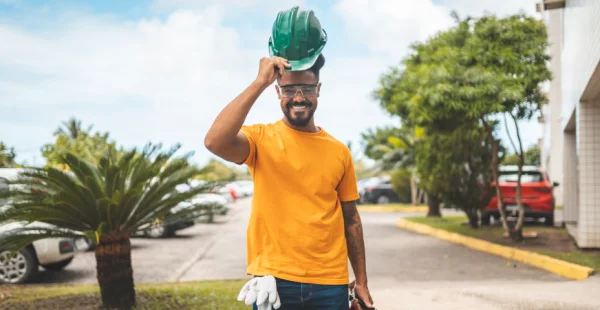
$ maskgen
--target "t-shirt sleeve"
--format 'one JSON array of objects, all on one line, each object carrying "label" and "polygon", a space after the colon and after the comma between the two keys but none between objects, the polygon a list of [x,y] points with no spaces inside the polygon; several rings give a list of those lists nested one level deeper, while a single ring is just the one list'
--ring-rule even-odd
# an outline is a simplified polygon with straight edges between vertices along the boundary
[{"label": "t-shirt sleeve", "polygon": [[249,144],[249,154],[247,158],[242,162],[237,164],[241,165],[245,164],[249,167],[253,167],[256,162],[258,143],[262,134],[263,130],[263,124],[255,124],[253,125],[246,125],[242,127],[240,131],[247,137]]},{"label": "t-shirt sleeve", "polygon": [[354,201],[359,199],[359,195],[358,190],[356,178],[354,165],[352,157],[349,151],[347,152],[345,163],[345,172],[343,177],[338,187],[338,195],[339,199],[343,202],[348,201]]}]

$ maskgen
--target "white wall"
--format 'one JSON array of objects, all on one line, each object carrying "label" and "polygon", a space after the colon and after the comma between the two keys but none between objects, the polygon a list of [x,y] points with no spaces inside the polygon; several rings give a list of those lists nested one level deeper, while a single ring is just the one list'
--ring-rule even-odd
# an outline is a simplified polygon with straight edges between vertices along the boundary
[{"label": "white wall", "polygon": [[572,113],[579,101],[580,97],[600,59],[600,0],[566,0],[566,6],[563,10],[563,39],[561,61],[562,95],[563,100],[562,119],[562,127],[564,128],[566,124],[568,115]]},{"label": "white wall", "polygon": [[[563,35],[563,14],[562,10],[551,10],[546,12],[545,17],[548,30],[548,38],[550,46],[550,52],[551,58],[550,65],[550,69],[553,75],[548,94],[549,102],[545,109],[547,116],[545,120],[547,128],[545,135],[546,139],[544,147],[548,150],[548,161],[546,168],[551,180],[558,182],[562,185],[564,183],[563,162],[563,138],[562,113],[563,101],[561,89],[562,82],[561,63]],[[555,189],[554,193],[556,201],[556,205],[563,205],[564,201],[564,186],[560,186]]]}]

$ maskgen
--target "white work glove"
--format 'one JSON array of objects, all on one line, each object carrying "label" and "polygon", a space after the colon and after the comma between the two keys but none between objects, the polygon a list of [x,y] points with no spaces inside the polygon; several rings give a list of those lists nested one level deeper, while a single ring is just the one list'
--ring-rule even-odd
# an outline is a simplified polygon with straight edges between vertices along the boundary
[{"label": "white work glove", "polygon": [[257,298],[258,291],[258,287],[257,285],[259,277],[255,277],[246,283],[241,290],[238,296],[237,300],[240,301],[244,301],[246,305],[251,305],[255,303]]},{"label": "white work glove", "polygon": [[247,306],[256,303],[259,310],[263,310],[278,309],[281,305],[281,303],[277,292],[276,279],[272,276],[265,276],[261,277],[255,277],[246,283],[238,296],[238,301],[244,301]]}]

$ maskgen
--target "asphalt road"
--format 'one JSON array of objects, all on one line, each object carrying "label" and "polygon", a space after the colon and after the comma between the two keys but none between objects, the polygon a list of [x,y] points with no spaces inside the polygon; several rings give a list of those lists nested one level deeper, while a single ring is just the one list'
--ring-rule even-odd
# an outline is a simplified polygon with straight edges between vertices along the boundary
[{"label": "asphalt road", "polygon": [[[238,210],[246,205],[245,201],[232,204],[233,211],[229,215],[216,218],[216,222],[212,224],[199,224],[177,232],[176,236],[163,239],[154,239],[143,237],[135,237],[131,239],[132,249],[132,263],[134,271],[134,279],[136,283],[175,281],[178,275],[192,259],[209,248],[220,235],[220,231],[239,217]],[[51,283],[97,283],[96,276],[94,252],[79,252],[72,263],[60,272],[49,272],[41,268],[32,284]]]},{"label": "asphalt road", "polygon": [[[600,290],[600,276],[584,281],[571,281],[548,272],[433,238],[402,230],[394,226],[397,219],[408,214],[362,213],[367,253],[367,264],[370,289],[378,309],[463,309],[467,308],[488,309],[600,309],[600,299],[596,295]],[[218,224],[195,226],[179,232],[178,237],[162,240],[139,238],[132,239],[133,249],[132,256],[135,282],[191,281],[214,279],[234,279],[245,278],[245,233],[250,207],[250,200],[242,200],[232,205],[232,212]],[[94,253],[84,253],[77,256],[73,263],[60,273],[40,272],[36,283],[95,283]]]}]

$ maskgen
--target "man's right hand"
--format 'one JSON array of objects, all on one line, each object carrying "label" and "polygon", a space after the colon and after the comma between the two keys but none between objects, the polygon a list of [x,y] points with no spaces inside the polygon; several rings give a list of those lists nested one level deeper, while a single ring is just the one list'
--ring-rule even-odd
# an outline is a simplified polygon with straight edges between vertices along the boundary
[{"label": "man's right hand", "polygon": [[259,82],[266,86],[271,85],[279,76],[283,76],[285,71],[286,67],[290,68],[291,66],[285,58],[274,56],[269,58],[265,57],[260,60],[259,71],[257,78]]}]

